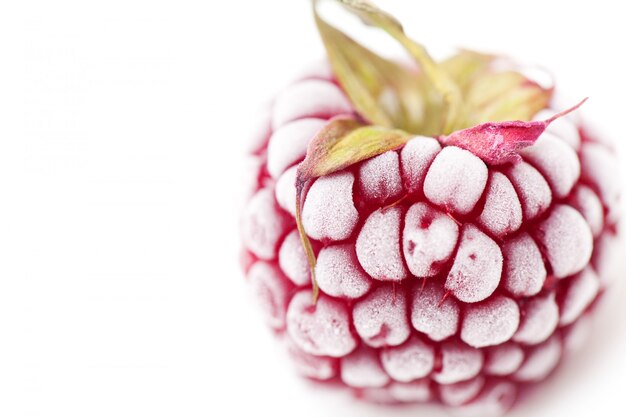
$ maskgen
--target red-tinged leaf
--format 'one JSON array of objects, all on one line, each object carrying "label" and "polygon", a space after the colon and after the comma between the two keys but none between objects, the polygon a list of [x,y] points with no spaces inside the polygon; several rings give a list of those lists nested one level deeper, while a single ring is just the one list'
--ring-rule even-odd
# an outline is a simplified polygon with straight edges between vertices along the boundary
[{"label": "red-tinged leaf", "polygon": [[319,295],[319,289],[316,282],[315,273],[316,258],[310,241],[302,223],[301,210],[306,189],[313,179],[339,171],[354,164],[400,147],[410,139],[412,135],[401,130],[369,125],[348,117],[337,117],[329,122],[310,142],[305,160],[298,166],[296,181],[296,221],[301,240],[306,253],[311,272],[314,303]]},{"label": "red-tinged leaf", "polygon": [[579,108],[587,99],[587,97],[575,106],[542,121],[533,121],[529,122],[519,121],[491,122],[482,124],[466,129],[454,132],[447,136],[438,138],[443,145],[453,145],[467,150],[478,156],[485,162],[492,165],[498,165],[510,162],[515,162],[520,159],[519,151],[534,144],[551,122]]}]

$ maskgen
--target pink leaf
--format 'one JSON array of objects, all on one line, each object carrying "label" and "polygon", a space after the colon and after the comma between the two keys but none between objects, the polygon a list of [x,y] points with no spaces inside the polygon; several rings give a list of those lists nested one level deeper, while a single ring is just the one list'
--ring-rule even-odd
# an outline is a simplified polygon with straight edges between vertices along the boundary
[{"label": "pink leaf", "polygon": [[534,144],[551,122],[579,108],[587,99],[587,97],[578,104],[543,121],[533,121],[529,122],[519,121],[491,122],[485,123],[469,128],[454,132],[447,136],[440,137],[439,141],[445,145],[454,145],[472,152],[488,164],[497,165],[520,160],[519,151]]}]

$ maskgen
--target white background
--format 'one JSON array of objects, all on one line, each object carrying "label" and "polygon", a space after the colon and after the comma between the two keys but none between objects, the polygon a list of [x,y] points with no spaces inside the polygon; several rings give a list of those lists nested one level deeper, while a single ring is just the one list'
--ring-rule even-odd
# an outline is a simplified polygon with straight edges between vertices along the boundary
[{"label": "white background", "polygon": [[[307,1],[42,1],[0,2],[0,416],[126,417],[267,415],[280,416],[382,416],[383,410],[352,402],[347,396],[314,390],[295,376],[250,303],[238,265],[237,199],[242,145],[254,110],[287,82],[302,66],[323,55]],[[602,1],[584,2],[422,1],[379,0],[379,4],[401,18],[411,35],[442,53],[458,46],[505,53],[552,68],[568,97],[591,97],[583,112],[624,147],[625,67],[622,42],[626,34],[619,2]],[[626,343],[624,290],[618,284],[600,312],[590,343],[511,416],[626,416]],[[386,411],[388,416],[443,415],[436,411],[397,408]]]}]

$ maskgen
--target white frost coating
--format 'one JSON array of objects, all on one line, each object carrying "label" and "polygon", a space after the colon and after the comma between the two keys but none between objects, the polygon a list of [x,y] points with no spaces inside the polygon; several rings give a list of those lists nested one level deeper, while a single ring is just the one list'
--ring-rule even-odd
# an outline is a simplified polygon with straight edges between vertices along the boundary
[{"label": "white frost coating", "polygon": [[478,348],[497,345],[510,340],[517,330],[520,322],[520,313],[518,305],[513,299],[503,296],[498,295],[493,297],[484,303],[466,306],[465,315],[461,329],[461,339],[470,346]]},{"label": "white frost coating", "polygon": [[584,311],[593,301],[596,297],[600,288],[599,280],[592,268],[587,268],[576,276],[571,278],[570,286],[567,289],[561,305],[561,314],[560,325],[564,326],[572,323],[577,320]]},{"label": "white frost coating", "polygon": [[341,90],[337,86],[330,82],[311,79],[298,82],[289,86],[278,95],[274,104],[272,126],[276,129],[291,121],[308,117],[316,117],[327,119],[338,114],[352,113],[352,106]]},{"label": "white frost coating", "polygon": [[355,176],[349,172],[339,172],[317,179],[310,188],[306,196],[302,211],[302,220],[305,231],[311,238],[319,240],[343,240],[350,237],[358,220],[359,214],[354,205],[352,190]]},{"label": "white frost coating", "polygon": [[497,172],[492,172],[487,190],[487,194],[485,204],[483,210],[478,219],[479,223],[496,236],[502,237],[519,229],[522,223],[522,208],[516,192],[512,184],[504,174]]},{"label": "white frost coating", "polygon": [[400,227],[402,212],[400,206],[387,209],[379,209],[370,215],[363,226],[358,236],[356,244],[356,251],[359,261],[363,268],[372,278],[383,281],[399,281],[407,277],[407,272],[400,251]]},{"label": "white frost coating", "polygon": [[281,237],[286,233],[289,226],[287,219],[281,214],[274,198],[274,191],[270,188],[261,189],[261,190],[251,198],[243,212],[242,223],[242,236],[244,244],[247,248],[259,258],[265,260],[271,260],[275,258],[276,254],[277,246]]},{"label": "white frost coating", "polygon": [[298,347],[307,353],[320,356],[341,357],[353,351],[358,343],[350,331],[350,321],[349,314],[344,304],[323,295],[320,296],[315,305],[312,304],[313,296],[311,290],[303,290],[294,295],[287,310],[287,333]]},{"label": "white frost coating", "polygon": [[552,192],[547,182],[541,173],[528,163],[521,161],[510,168],[506,172],[516,190],[522,206],[524,220],[531,220],[540,215],[550,206],[552,199]]},{"label": "white frost coating", "polygon": [[502,250],[504,258],[503,285],[506,290],[517,297],[524,297],[536,295],[540,292],[544,284],[547,274],[546,269],[539,248],[531,236],[526,233],[523,233],[518,236],[504,243]]},{"label": "white frost coating", "polygon": [[513,343],[507,343],[489,348],[487,349],[487,357],[484,369],[486,373],[490,375],[503,376],[509,375],[518,370],[524,359],[524,352],[522,348]]},{"label": "white frost coating", "polygon": [[274,266],[263,261],[259,261],[252,266],[248,273],[248,277],[252,291],[260,307],[266,323],[271,327],[275,329],[280,329],[284,328],[285,322],[285,314],[290,290],[290,286],[286,280],[282,277],[280,271]]},{"label": "white frost coating", "polygon": [[525,382],[536,381],[540,381],[549,375],[559,362],[562,351],[562,344],[557,334],[547,341],[533,349],[527,356],[525,361],[517,372],[513,375],[514,379]]},{"label": "white frost coating", "polygon": [[297,229],[289,233],[281,245],[279,252],[279,263],[280,267],[286,276],[297,286],[303,286],[307,285],[311,282],[309,266],[307,258],[300,239]]},{"label": "white frost coating", "polygon": [[441,345],[442,367],[440,371],[433,374],[432,378],[437,382],[441,384],[451,384],[471,379],[479,374],[483,365],[483,355],[480,350],[469,347],[458,342],[453,341],[451,342],[446,342]]},{"label": "white frost coating", "polygon": [[441,385],[439,388],[440,397],[443,403],[450,406],[460,406],[472,400],[479,394],[485,383],[484,377],[480,376],[470,380],[448,385]]},{"label": "white frost coating", "polygon": [[526,301],[523,308],[524,314],[519,328],[513,339],[514,341],[529,345],[533,345],[541,343],[548,339],[555,331],[559,322],[559,309],[555,299],[555,294],[552,292],[543,295],[537,296]]},{"label": "white frost coating", "polygon": [[303,351],[287,336],[284,337],[288,354],[292,360],[297,372],[306,377],[321,380],[327,380],[332,378],[337,374],[336,359],[327,357],[322,357],[309,354]]},{"label": "white frost coating", "polygon": [[464,302],[471,303],[482,301],[491,295],[498,286],[501,276],[503,261],[502,254],[498,244],[472,224],[465,224],[462,234],[461,242],[452,267],[448,275],[445,286],[455,297]]},{"label": "white frost coating", "polygon": [[293,166],[287,170],[281,175],[276,183],[275,191],[278,204],[295,218],[296,212],[296,189],[295,185],[297,170],[297,166]]},{"label": "white frost coating", "polygon": [[428,277],[433,276],[440,272],[442,266],[452,255],[457,243],[459,232],[459,227],[448,215],[423,203],[415,203],[408,211],[405,218],[405,225],[403,235],[403,253],[408,267],[412,274],[418,277]]},{"label": "white frost coating", "polygon": [[446,298],[442,303],[445,293],[444,289],[437,283],[427,281],[422,290],[420,284],[414,289],[411,311],[411,323],[415,329],[425,334],[433,341],[441,341],[457,333],[459,321],[460,309],[456,300],[451,297]]},{"label": "white frost coating", "polygon": [[[577,150],[580,148],[581,142],[580,134],[576,125],[571,119],[566,116],[565,117],[561,117],[555,120],[547,127],[545,131],[552,134],[562,140],[574,149]],[[545,109],[537,113],[533,119],[534,120],[546,120],[559,112],[551,109]]]},{"label": "white frost coating", "polygon": [[460,214],[469,214],[480,198],[487,183],[488,169],[484,162],[467,150],[452,146],[447,146],[435,158],[426,175],[424,183],[424,194],[432,202]]},{"label": "white frost coating", "polygon": [[401,291],[395,291],[391,283],[380,287],[355,304],[353,311],[353,321],[357,332],[364,342],[372,347],[393,346],[399,345],[406,341],[410,334],[410,326],[407,319],[407,306],[405,293]]},{"label": "white frost coating", "polygon": [[508,382],[496,382],[486,387],[476,400],[454,410],[454,415],[458,417],[502,417],[513,405],[517,396],[517,389],[515,384]]},{"label": "white frost coating", "polygon": [[372,284],[371,280],[360,268],[355,254],[354,245],[350,244],[344,245],[333,245],[323,248],[318,255],[316,266],[316,281],[322,291],[330,296],[352,299],[359,298],[369,291]]},{"label": "white frost coating", "polygon": [[610,221],[617,221],[621,211],[620,203],[621,197],[621,188],[619,172],[620,168],[616,158],[612,155],[610,150],[605,146],[593,143],[586,143],[582,146],[581,153],[581,161],[583,169],[583,178],[595,187],[608,209],[608,217]]},{"label": "white frost coating", "polygon": [[593,190],[588,187],[580,184],[574,191],[572,197],[572,206],[576,208],[583,216],[587,222],[591,230],[594,237],[599,236],[603,229],[604,223],[604,209],[600,200]]},{"label": "white frost coating", "polygon": [[538,225],[536,232],[537,241],[545,248],[545,254],[552,268],[553,275],[558,278],[563,278],[581,271],[589,262],[593,248],[593,239],[591,231],[587,223],[579,212],[570,206],[566,205],[555,205],[548,218]]},{"label": "white frost coating", "polygon": [[432,391],[430,387],[430,381],[426,378],[407,383],[393,382],[389,385],[388,390],[392,397],[396,400],[402,402],[426,402],[432,399]]},{"label": "white frost coating", "polygon": [[535,166],[543,174],[550,185],[553,192],[556,197],[561,198],[566,197],[580,176],[581,169],[580,162],[576,153],[571,147],[561,140],[549,133],[544,132],[539,138],[535,144],[522,150],[520,153],[524,158]]},{"label": "white frost coating", "polygon": [[400,172],[400,165],[398,153],[394,151],[389,151],[365,161],[361,165],[359,169],[359,178],[358,183],[361,194],[366,201],[373,202],[380,204],[398,199],[402,193],[402,180]]},{"label": "white frost coating", "polygon": [[267,169],[273,178],[277,178],[288,168],[292,165],[304,159],[310,141],[327,122],[321,119],[308,118],[294,121],[283,126],[272,134],[267,149]]},{"label": "white frost coating", "polygon": [[383,367],[386,371],[394,380],[402,382],[409,382],[426,376],[432,371],[435,360],[435,350],[431,345],[425,342],[419,337],[415,335],[405,343],[399,346],[384,349],[381,354],[381,359]]},{"label": "white frost coating", "polygon": [[342,381],[348,385],[355,388],[376,387],[381,387],[385,385],[390,381],[389,377],[384,371],[381,365],[377,354],[375,350],[362,346],[349,355],[341,359],[340,372]]},{"label": "white frost coating", "polygon": [[441,147],[437,140],[428,137],[420,136],[419,135],[407,142],[401,152],[401,161],[404,183],[407,193],[412,194],[421,193],[425,176],[430,165],[436,156],[441,151]]}]

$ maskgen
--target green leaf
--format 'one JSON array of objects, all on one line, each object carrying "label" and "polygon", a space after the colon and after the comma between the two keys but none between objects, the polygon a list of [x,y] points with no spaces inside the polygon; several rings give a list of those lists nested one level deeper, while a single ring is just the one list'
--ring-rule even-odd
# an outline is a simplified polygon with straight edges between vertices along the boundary
[{"label": "green leaf", "polygon": [[315,21],[327,52],[328,58],[335,75],[357,111],[361,116],[373,124],[389,127],[397,127],[408,131],[425,133],[424,125],[426,120],[425,113],[425,99],[421,92],[419,75],[402,66],[378,56],[326,22],[315,11]]},{"label": "green leaf", "polygon": [[471,83],[478,74],[481,74],[489,68],[497,57],[493,55],[484,54],[479,52],[464,49],[440,63],[441,67],[452,79],[461,91],[462,94],[466,92]]},{"label": "green leaf", "polygon": [[301,213],[302,201],[307,187],[313,179],[334,173],[352,165],[402,146],[413,136],[405,131],[378,126],[368,125],[347,117],[339,117],[330,121],[312,140],[309,145],[306,157],[302,163],[298,166],[296,180],[296,221],[301,240],[306,253],[310,268],[313,289],[314,303],[317,299],[319,292],[315,277],[315,270],[316,260],[312,246],[302,223]]},{"label": "green leaf", "polygon": [[[464,50],[443,62],[441,66],[450,76],[459,87],[463,98],[463,104],[454,130],[465,129],[482,123],[515,120],[527,121],[532,119],[535,114],[548,106],[552,96],[552,89],[542,87],[519,72],[503,68],[514,68],[514,64],[500,57]],[[501,63],[499,70],[493,65],[497,61]]]},{"label": "green leaf", "polygon": [[497,122],[509,120],[516,120],[529,121],[541,110],[547,107],[551,99],[553,90],[544,88],[516,71],[494,72],[487,71],[475,79],[472,83],[466,94],[464,105],[464,128],[487,122]]},{"label": "green leaf", "polygon": [[445,111],[439,114],[443,124],[438,128],[446,133],[451,132],[459,114],[461,103],[461,95],[458,87],[447,73],[440,68],[439,64],[432,59],[422,45],[412,40],[406,35],[402,26],[394,17],[380,9],[368,0],[337,0],[348,10],[361,18],[367,24],[382,29],[400,43],[419,66],[430,83],[433,92],[440,95],[445,106]]}]

